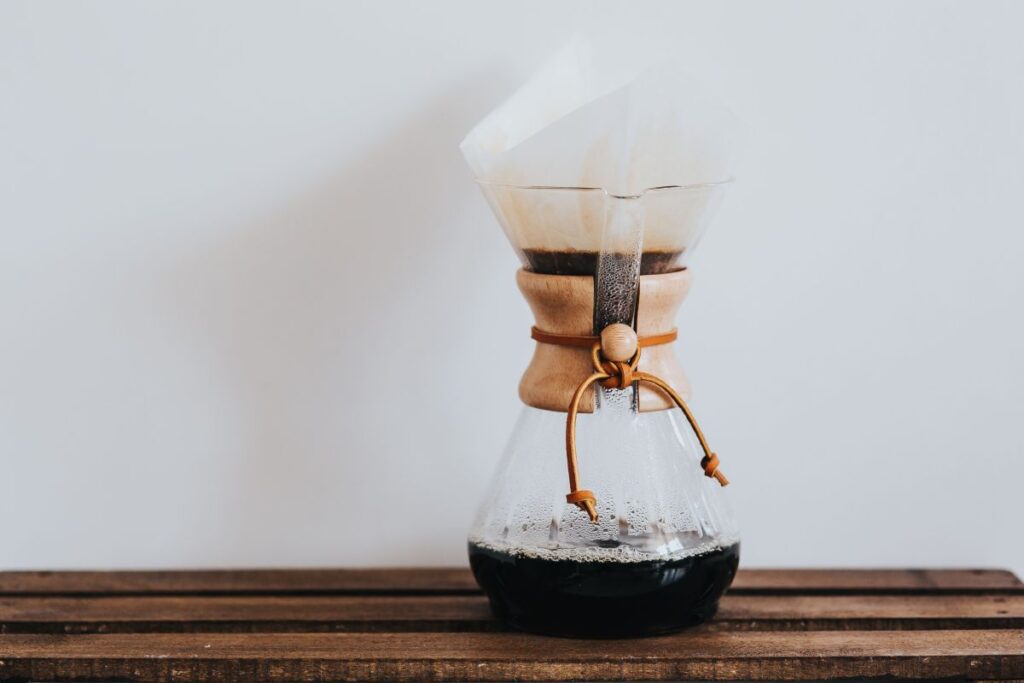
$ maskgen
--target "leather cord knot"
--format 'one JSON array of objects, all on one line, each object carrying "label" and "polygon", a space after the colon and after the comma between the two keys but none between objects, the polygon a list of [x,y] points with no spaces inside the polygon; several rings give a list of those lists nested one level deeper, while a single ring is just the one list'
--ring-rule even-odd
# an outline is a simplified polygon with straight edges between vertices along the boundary
[{"label": "leather cord knot", "polygon": [[628,388],[634,381],[634,376],[633,367],[627,362],[619,361],[621,362],[602,362],[602,370],[611,377],[601,381],[600,383],[604,388],[623,389]]},{"label": "leather cord knot", "polygon": [[722,486],[728,485],[728,479],[719,470],[719,457],[713,452],[709,455],[705,455],[701,460],[700,464],[704,471],[705,476],[716,479]]},{"label": "leather cord knot", "polygon": [[575,490],[566,496],[567,503],[575,504],[587,513],[592,520],[597,520],[596,502],[596,498],[592,491],[588,490]]}]

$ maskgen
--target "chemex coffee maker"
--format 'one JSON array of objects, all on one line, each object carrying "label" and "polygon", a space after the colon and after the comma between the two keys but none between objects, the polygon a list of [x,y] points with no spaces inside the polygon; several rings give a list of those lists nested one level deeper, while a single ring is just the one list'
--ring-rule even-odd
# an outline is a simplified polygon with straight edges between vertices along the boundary
[{"label": "chemex coffee maker", "polygon": [[622,69],[630,54],[611,56],[579,40],[569,44],[532,79],[473,129],[460,147],[522,264],[516,280],[535,317],[530,335],[536,348],[518,387],[523,409],[469,534],[469,562],[495,613],[513,627],[545,634],[588,637],[638,636],[668,632],[709,620],[736,573],[740,553],[737,528],[722,491],[729,481],[687,402],[691,389],[672,348],[678,334],[673,320],[692,283],[688,261],[730,180],[730,115],[717,100],[675,67],[664,65],[631,74]]},{"label": "chemex coffee maker", "polygon": [[523,409],[468,538],[471,568],[497,615],[514,627],[552,635],[595,637],[637,636],[672,631],[710,619],[736,571],[739,557],[738,531],[721,492],[728,479],[686,402],[690,387],[671,346],[678,336],[673,320],[692,283],[687,261],[726,183],[657,187],[624,197],[596,188],[515,186],[482,182],[481,188],[523,263],[516,280],[536,319],[529,332],[537,346],[518,387]]}]

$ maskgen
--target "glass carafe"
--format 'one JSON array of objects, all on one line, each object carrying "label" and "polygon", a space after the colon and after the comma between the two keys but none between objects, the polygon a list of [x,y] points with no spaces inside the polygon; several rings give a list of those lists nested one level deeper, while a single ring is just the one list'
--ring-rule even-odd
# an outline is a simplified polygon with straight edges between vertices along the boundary
[{"label": "glass carafe", "polygon": [[517,187],[482,183],[483,191],[523,263],[516,279],[535,316],[536,351],[519,387],[524,406],[469,534],[470,566],[498,616],[514,627],[552,635],[599,637],[645,635],[672,631],[710,619],[734,576],[739,558],[739,533],[721,488],[727,481],[685,402],[690,390],[669,342],[675,338],[674,317],[691,284],[687,262],[726,184],[655,188],[633,196],[616,196],[596,188]]}]

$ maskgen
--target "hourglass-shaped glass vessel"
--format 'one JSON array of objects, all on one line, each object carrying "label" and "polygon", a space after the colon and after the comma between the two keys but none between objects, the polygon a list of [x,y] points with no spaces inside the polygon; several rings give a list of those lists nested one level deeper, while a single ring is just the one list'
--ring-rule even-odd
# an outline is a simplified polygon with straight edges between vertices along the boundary
[{"label": "hourglass-shaped glass vessel", "polygon": [[675,630],[710,618],[734,575],[739,559],[739,535],[721,488],[727,481],[685,402],[690,390],[672,349],[675,316],[692,279],[686,265],[726,183],[653,188],[632,196],[617,196],[596,188],[524,187],[481,183],[483,191],[523,263],[516,279],[535,316],[535,352],[518,388],[524,406],[468,537],[471,566],[495,613],[516,628],[557,635],[603,637],[653,634]]}]

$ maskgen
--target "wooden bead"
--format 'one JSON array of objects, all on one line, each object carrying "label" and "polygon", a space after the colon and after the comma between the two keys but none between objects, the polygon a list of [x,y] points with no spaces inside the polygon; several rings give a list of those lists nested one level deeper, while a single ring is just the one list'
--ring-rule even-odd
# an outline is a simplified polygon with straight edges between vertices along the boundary
[{"label": "wooden bead", "polygon": [[617,323],[605,327],[600,334],[602,355],[608,360],[615,362],[623,362],[631,360],[637,350],[638,340],[636,332],[628,325]]}]

